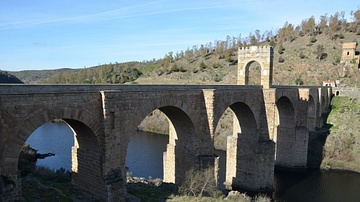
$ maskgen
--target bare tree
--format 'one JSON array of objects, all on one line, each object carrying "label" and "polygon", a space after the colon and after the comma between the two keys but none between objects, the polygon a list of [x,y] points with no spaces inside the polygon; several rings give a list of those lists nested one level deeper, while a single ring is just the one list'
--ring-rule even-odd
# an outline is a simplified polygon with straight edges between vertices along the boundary
[{"label": "bare tree", "polygon": [[183,184],[179,187],[179,193],[186,195],[193,196],[199,198],[203,196],[214,196],[218,190],[216,183],[214,172],[214,169],[208,168],[209,169],[200,170],[194,169],[196,168],[191,168],[186,172],[185,176],[185,180]]}]

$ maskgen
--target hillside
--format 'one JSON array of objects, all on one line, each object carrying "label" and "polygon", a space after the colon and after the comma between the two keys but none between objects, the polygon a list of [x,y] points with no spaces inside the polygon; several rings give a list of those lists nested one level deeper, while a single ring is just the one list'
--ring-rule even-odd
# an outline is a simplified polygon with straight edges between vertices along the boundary
[{"label": "hillside", "polygon": [[324,147],[324,152],[322,164],[322,167],[326,168],[354,170],[355,171],[360,172],[360,126],[358,123],[360,116],[360,100],[357,98],[337,96],[332,99],[331,104],[331,111],[328,118],[328,126],[330,126],[330,133],[327,137]]},{"label": "hillside", "polygon": [[[191,59],[183,58],[173,59],[169,62],[166,61],[168,56],[155,61],[138,62],[107,64],[84,69],[71,69],[45,70],[10,72],[26,83],[30,84],[43,83],[87,83],[91,84],[110,83],[167,84],[236,84],[237,58],[237,49],[230,49],[229,58],[221,57],[216,52],[208,53],[204,56],[199,55],[191,57]],[[291,41],[287,41],[280,43],[263,42],[258,46],[274,45],[274,64],[273,85],[322,85],[323,80],[339,80],[341,86],[355,86],[360,84],[360,74],[357,67],[344,67],[344,65],[339,63],[342,49],[342,44],[346,42],[360,41],[360,36],[352,32],[346,32],[341,39],[332,40],[324,34],[320,34],[316,36],[305,36],[299,37]],[[258,63],[253,63],[249,70],[256,75],[249,77],[254,84],[259,84],[256,72],[260,71]],[[315,50],[319,46],[324,46],[323,54],[326,56],[320,60],[316,58]],[[279,53],[279,47],[283,47],[283,54]],[[317,38],[315,43],[310,42],[312,38]],[[360,46],[358,46],[356,51],[360,51]],[[281,57],[283,62],[278,62]]]},{"label": "hillside", "polygon": [[0,83],[23,83],[20,79],[13,75],[8,73],[9,72],[0,71]]},{"label": "hillside", "polygon": [[[346,42],[360,42],[360,10],[350,12],[352,19],[348,20],[344,18],[344,12],[337,12],[331,15],[324,14],[318,21],[313,16],[303,20],[299,26],[286,22],[284,26],[275,31],[266,31],[262,33],[258,30],[246,37],[236,36],[227,36],[225,40],[217,40],[205,44],[195,45],[191,48],[174,53],[170,51],[163,58],[140,62],[112,63],[81,69],[67,69],[36,71],[30,71],[10,72],[26,83],[61,83],[94,84],[111,83],[115,84],[130,83],[146,84],[150,83],[165,84],[187,83],[196,84],[236,84],[237,52],[238,48],[254,45],[259,46],[274,46],[274,68],[273,85],[322,85],[323,80],[338,80],[342,86],[355,86],[359,84],[359,66],[353,65],[345,65],[340,63],[342,44]],[[255,63],[250,67],[250,81],[254,84],[259,84],[259,64]],[[360,47],[356,47],[359,55]]]},{"label": "hillside", "polygon": [[58,69],[54,70],[30,70],[18,71],[14,71],[8,72],[23,81],[26,84],[40,84],[45,82],[45,80],[53,76],[53,75],[60,74],[64,72],[68,72],[77,71],[79,70],[65,69]]}]

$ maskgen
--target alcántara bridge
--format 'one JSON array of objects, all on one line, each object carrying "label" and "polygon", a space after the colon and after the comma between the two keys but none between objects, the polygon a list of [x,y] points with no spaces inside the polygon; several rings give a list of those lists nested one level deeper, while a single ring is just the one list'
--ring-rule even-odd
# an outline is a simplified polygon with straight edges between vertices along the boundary
[{"label": "alc\u00e1ntara bridge", "polygon": [[[214,153],[214,133],[220,118],[228,107],[234,112],[234,121],[233,134],[227,138],[227,159],[225,184],[229,188],[240,188],[257,191],[273,188],[274,165],[291,168],[306,168],[308,164],[308,154],[309,134],[323,125],[322,114],[327,112],[332,93],[330,87],[271,86],[273,51],[271,47],[252,47],[239,50],[238,78],[237,85],[0,85],[0,173],[2,177],[0,191],[2,201],[13,201],[21,198],[21,177],[18,170],[18,161],[21,150],[28,137],[40,126],[55,119],[62,119],[71,127],[75,135],[75,143],[72,149],[72,184],[90,193],[100,201],[124,201],[126,197],[126,179],[125,160],[130,136],[145,117],[156,109],[164,113],[169,121],[169,141],[163,157],[164,167],[164,181],[179,184],[184,180],[185,172],[192,167],[216,167],[216,157]],[[258,62],[261,67],[261,85],[255,86],[248,85],[249,65],[253,62]]]}]

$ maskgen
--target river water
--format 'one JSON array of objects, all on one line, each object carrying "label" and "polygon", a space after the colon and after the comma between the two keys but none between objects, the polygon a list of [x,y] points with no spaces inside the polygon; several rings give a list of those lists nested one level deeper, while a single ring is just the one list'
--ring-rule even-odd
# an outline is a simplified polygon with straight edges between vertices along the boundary
[{"label": "river water", "polygon": [[[280,202],[313,202],[337,202],[341,201],[348,202],[356,202],[360,201],[360,174],[358,173],[339,171],[312,170],[305,173],[279,172],[275,172],[273,199]],[[133,176],[148,178],[162,178],[163,170],[163,153],[166,149],[166,145],[168,142],[168,136],[140,132],[133,135],[129,144],[126,161],[126,165]],[[64,123],[49,123],[45,124],[32,133],[26,142],[33,148],[38,150],[39,153],[55,153],[55,156],[37,160],[37,165],[42,166],[46,166],[53,169],[58,169],[62,167],[68,170],[71,170],[71,148],[74,143],[72,130]],[[225,178],[226,153],[223,151],[216,151],[216,154],[220,156],[219,182],[223,182]]]}]

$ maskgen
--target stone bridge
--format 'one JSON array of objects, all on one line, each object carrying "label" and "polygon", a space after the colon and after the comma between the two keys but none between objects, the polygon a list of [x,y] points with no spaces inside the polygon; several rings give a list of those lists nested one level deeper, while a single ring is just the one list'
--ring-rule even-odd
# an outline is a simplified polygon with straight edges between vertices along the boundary
[{"label": "stone bridge", "polygon": [[[75,143],[72,149],[72,184],[88,192],[101,201],[124,201],[126,196],[126,179],[125,160],[130,137],[144,118],[157,108],[167,116],[169,123],[169,142],[163,157],[164,165],[163,181],[178,184],[184,180],[185,172],[192,167],[202,168],[207,167],[217,168],[217,158],[214,154],[214,132],[222,115],[229,108],[235,113],[233,134],[227,138],[226,188],[239,188],[256,191],[272,189],[275,165],[290,168],[307,168],[309,133],[323,125],[322,114],[327,112],[332,93],[330,87],[307,87],[271,86],[272,62],[265,63],[261,60],[250,59],[246,62],[239,62],[239,78],[243,75],[245,79],[238,79],[238,85],[0,85],[0,175],[0,198],[4,201],[21,199],[21,178],[18,168],[19,154],[27,138],[40,126],[55,119],[62,119],[74,130]],[[262,84],[257,86],[246,85],[248,64],[255,61],[262,65]]]}]

